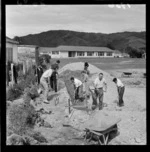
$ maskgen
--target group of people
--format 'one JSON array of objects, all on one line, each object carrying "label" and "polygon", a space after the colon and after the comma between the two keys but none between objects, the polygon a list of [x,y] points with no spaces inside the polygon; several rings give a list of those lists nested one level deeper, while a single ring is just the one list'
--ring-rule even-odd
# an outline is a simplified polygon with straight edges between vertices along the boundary
[{"label": "group of people", "polygon": [[[83,91],[84,89],[85,93],[87,93],[88,96],[88,92],[90,88],[89,89],[88,82],[88,78],[90,73],[88,69],[89,65],[86,61],[84,65],[84,70],[81,72],[83,77],[83,78],[84,79],[80,80],[76,78],[72,77],[70,79],[74,86],[75,90],[75,100],[80,99],[84,98],[83,97]],[[103,102],[104,92],[107,92],[107,84],[105,79],[103,75],[103,73],[99,73],[98,77],[95,80],[93,84],[94,88],[94,94],[96,97],[96,106],[97,104],[97,97],[99,100],[99,110],[103,109],[104,104]],[[124,105],[123,96],[125,90],[125,86],[124,85],[121,81],[121,80],[117,78],[113,78],[112,82],[113,81],[116,84],[118,92],[119,101],[118,106],[120,106],[120,107]]]}]

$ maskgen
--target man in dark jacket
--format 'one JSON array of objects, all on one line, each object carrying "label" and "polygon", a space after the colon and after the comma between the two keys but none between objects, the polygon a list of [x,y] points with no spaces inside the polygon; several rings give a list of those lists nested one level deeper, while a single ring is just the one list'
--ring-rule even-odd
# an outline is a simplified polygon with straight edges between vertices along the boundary
[{"label": "man in dark jacket", "polygon": [[84,71],[86,71],[86,74],[89,75],[90,73],[90,71],[88,69],[89,65],[88,62],[85,62],[84,65]]},{"label": "man in dark jacket", "polygon": [[43,69],[41,65],[40,65],[36,68],[35,73],[37,78],[38,84],[39,86],[40,82],[40,79],[43,73]]}]

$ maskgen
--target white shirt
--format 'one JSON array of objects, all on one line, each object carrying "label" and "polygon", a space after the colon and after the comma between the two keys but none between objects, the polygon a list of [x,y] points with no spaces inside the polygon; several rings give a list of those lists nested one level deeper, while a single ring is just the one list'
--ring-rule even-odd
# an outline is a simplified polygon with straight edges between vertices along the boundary
[{"label": "white shirt", "polygon": [[117,87],[124,87],[124,85],[121,81],[121,80],[117,78],[117,84],[116,82]]},{"label": "white shirt", "polygon": [[103,88],[106,83],[106,81],[103,77],[102,80],[99,80],[99,77],[95,79],[94,84],[97,89],[99,88]]},{"label": "white shirt", "polygon": [[76,88],[82,85],[82,82],[79,80],[75,78],[74,81],[75,86]]},{"label": "white shirt", "polygon": [[51,76],[53,71],[51,70],[53,69],[49,69],[47,70],[43,73],[42,78],[47,78]]}]

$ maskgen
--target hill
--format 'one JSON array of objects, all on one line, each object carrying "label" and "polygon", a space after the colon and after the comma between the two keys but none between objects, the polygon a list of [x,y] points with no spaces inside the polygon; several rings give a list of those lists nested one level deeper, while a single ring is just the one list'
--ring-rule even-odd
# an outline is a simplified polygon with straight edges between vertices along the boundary
[{"label": "hill", "polygon": [[43,47],[56,47],[60,45],[65,45],[84,46],[91,46],[108,47],[112,49],[116,49],[122,52],[129,46],[132,47],[139,49],[141,48],[145,48],[146,46],[146,32],[123,32],[107,34],[99,33],[94,33],[80,32],[65,30],[51,30],[53,31],[49,31],[36,34],[32,34],[20,37],[17,36],[13,38],[21,43],[19,44],[36,45]]}]

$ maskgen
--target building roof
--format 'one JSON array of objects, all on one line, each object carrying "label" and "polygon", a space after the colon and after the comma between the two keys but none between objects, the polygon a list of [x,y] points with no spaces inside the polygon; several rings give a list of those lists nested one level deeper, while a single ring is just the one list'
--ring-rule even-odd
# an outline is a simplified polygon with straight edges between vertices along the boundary
[{"label": "building roof", "polygon": [[114,53],[119,54],[123,54],[121,52],[117,50],[113,50]]},{"label": "building roof", "polygon": [[17,47],[26,47],[35,48],[40,46],[34,45],[20,45]]},{"label": "building roof", "polygon": [[6,36],[6,42],[9,43],[15,44],[19,44],[20,43],[16,41],[11,39],[10,38]]},{"label": "building roof", "polygon": [[57,49],[53,47],[39,47],[39,51],[43,53],[52,52],[53,51],[57,51]]},{"label": "building roof", "polygon": [[95,47],[91,46],[93,47],[89,46],[69,46],[61,45],[62,46],[58,46],[56,49],[56,50],[61,51],[79,51],[88,52],[86,51],[91,52],[97,52],[95,51],[99,52],[98,51],[108,52],[112,52],[114,51],[106,47]]}]

